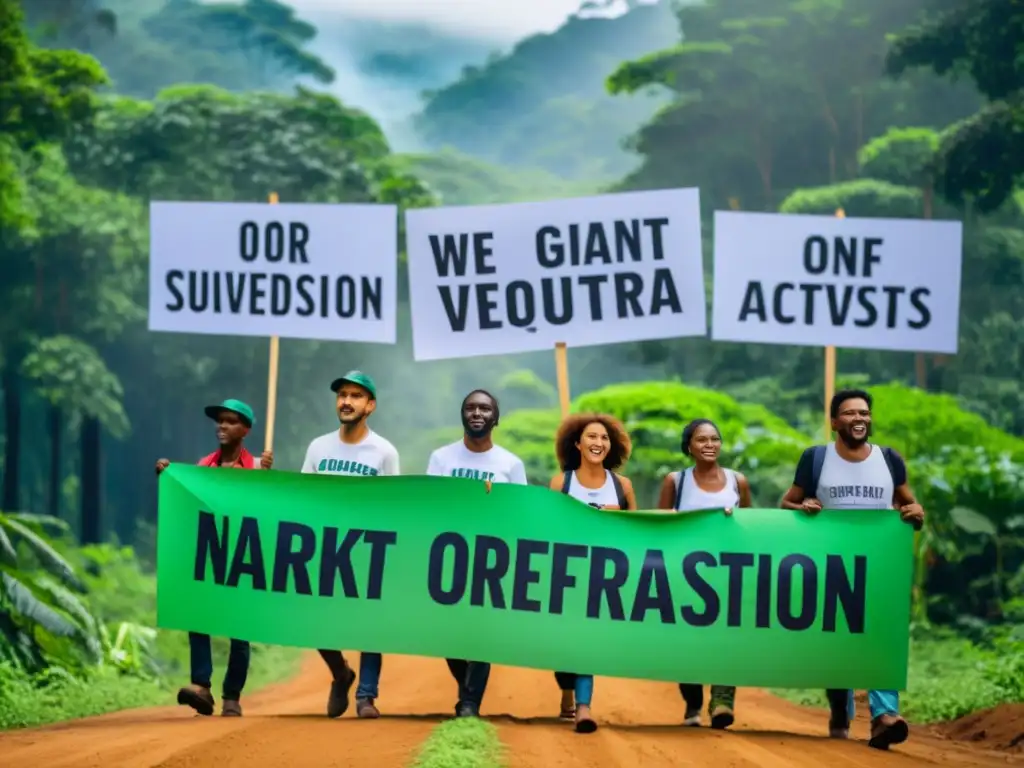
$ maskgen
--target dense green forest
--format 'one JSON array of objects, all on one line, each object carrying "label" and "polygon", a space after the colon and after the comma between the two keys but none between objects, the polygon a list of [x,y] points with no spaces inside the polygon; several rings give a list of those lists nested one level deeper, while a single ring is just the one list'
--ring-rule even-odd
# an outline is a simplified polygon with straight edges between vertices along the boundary
[{"label": "dense green forest", "polygon": [[[699,5],[638,4],[618,19],[569,18],[560,29],[466,66],[461,75],[408,108],[426,151],[398,155],[376,117],[337,97],[336,68],[316,26],[276,0],[208,4],[185,0],[51,0],[26,4],[0,0],[0,329],[0,395],[3,405],[0,541],[0,677],[21,685],[0,687],[0,727],[39,722],[50,700],[86,701],[84,680],[132,677],[103,708],[153,701],[165,676],[179,672],[185,646],[176,632],[152,636],[156,458],[194,462],[214,440],[202,406],[230,397],[245,399],[261,414],[266,402],[267,343],[262,339],[156,334],[146,331],[149,200],[264,200],[273,191],[284,201],[389,201],[405,207],[550,198],[606,190],[699,186],[708,245],[715,208],[959,219],[965,224],[960,350],[955,356],[839,350],[840,381],[873,387],[879,439],[904,452],[930,520],[915,546],[914,636],[928,643],[955,631],[956,663],[933,645],[915,645],[909,707],[923,718],[950,718],[989,704],[1022,699],[1024,607],[1024,273],[1024,12],[1011,0],[977,3],[955,0],[710,0]],[[574,408],[613,412],[627,423],[638,450],[628,466],[643,505],[653,505],[659,480],[683,461],[676,449],[681,423],[699,414],[719,421],[729,462],[749,475],[758,504],[775,506],[801,449],[820,437],[823,356],[813,348],[726,344],[691,338],[570,351]],[[277,468],[297,469],[308,440],[337,424],[327,384],[341,371],[361,367],[377,378],[380,404],[372,425],[398,446],[405,472],[423,471],[429,450],[459,433],[457,407],[464,391],[484,385],[503,400],[499,441],[525,458],[532,482],[544,482],[554,467],[551,437],[558,419],[550,353],[413,364],[405,273],[400,271],[399,343],[393,346],[282,341],[275,452]],[[942,666],[963,676],[943,693],[932,685]],[[400,80],[404,59],[384,57],[372,61]]]}]

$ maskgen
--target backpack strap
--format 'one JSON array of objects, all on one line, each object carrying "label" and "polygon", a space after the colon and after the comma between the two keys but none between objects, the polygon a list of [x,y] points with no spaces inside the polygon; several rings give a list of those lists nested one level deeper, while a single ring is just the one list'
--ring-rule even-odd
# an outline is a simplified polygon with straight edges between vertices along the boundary
[{"label": "backpack strap", "polygon": [[618,505],[624,511],[627,507],[627,502],[621,480],[615,472],[610,472],[614,489],[617,497]]},{"label": "backpack strap", "polygon": [[888,446],[881,446],[881,452],[893,480],[895,483],[895,474],[894,470],[892,448]]},{"label": "backpack strap", "polygon": [[572,474],[572,470],[568,470],[563,473],[563,482],[562,486],[561,493],[568,494],[570,489]]},{"label": "backpack strap", "polygon": [[685,479],[688,473],[686,469],[681,469],[676,475],[676,488],[675,501],[673,509],[677,511],[679,510],[682,500]]},{"label": "backpack strap", "polygon": [[811,487],[805,491],[807,497],[817,497],[818,486],[826,454],[827,447],[824,445],[817,445],[812,448],[812,468]]}]

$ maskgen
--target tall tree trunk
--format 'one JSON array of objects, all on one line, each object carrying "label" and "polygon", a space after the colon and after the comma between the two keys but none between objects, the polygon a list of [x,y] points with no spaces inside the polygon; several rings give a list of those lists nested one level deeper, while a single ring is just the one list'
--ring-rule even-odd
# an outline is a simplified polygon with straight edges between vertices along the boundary
[{"label": "tall tree trunk", "polygon": [[48,485],[48,514],[59,517],[61,504],[62,464],[61,460],[63,413],[59,407],[50,404],[49,413],[50,463]]},{"label": "tall tree trunk", "polygon": [[20,382],[17,373],[16,356],[11,356],[6,362],[2,375],[4,403],[5,427],[4,471],[2,501],[2,510],[10,512],[20,511],[20,490],[21,402]]},{"label": "tall tree trunk", "polygon": [[101,429],[98,419],[88,418],[83,421],[81,436],[81,540],[83,544],[100,543],[101,529],[100,511],[101,507]]}]

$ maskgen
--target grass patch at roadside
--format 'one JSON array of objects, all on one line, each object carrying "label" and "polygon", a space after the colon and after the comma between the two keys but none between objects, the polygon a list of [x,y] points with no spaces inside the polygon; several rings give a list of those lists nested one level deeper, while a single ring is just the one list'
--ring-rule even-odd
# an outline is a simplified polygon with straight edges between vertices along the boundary
[{"label": "grass patch at roadside", "polygon": [[[30,678],[6,663],[0,663],[0,730],[38,726],[138,707],[176,705],[176,690],[189,682],[187,666],[181,674],[160,679],[125,675],[109,667],[99,668],[89,676],[72,675],[59,668],[52,668]],[[301,650],[269,646],[253,646],[250,674],[242,700],[263,686],[291,677],[298,669]],[[219,705],[221,680],[226,667],[227,651],[215,642],[213,691]],[[183,635],[184,648],[187,654],[187,636],[182,633],[167,633]]]},{"label": "grass patch at roadside", "polygon": [[486,721],[475,718],[460,718],[445,722],[434,729],[424,743],[412,764],[412,768],[502,768],[504,761],[503,749],[494,726]]},{"label": "grass patch at roadside", "polygon": [[[190,682],[189,647],[187,632],[160,630],[148,651],[147,667],[135,672],[125,672],[110,664],[69,668],[54,665],[31,674],[0,657],[0,730],[36,726],[139,707],[176,705],[176,689]],[[113,633],[122,621],[149,627],[156,627],[156,577],[129,548],[106,544],[80,547],[58,542],[63,554],[77,566],[87,589],[88,607]],[[253,644],[249,674],[242,701],[263,686],[286,679],[297,673],[302,653],[301,649]],[[229,639],[215,637],[212,642],[214,666],[213,691],[219,707],[220,689],[227,663]]]},{"label": "grass patch at roadside", "polygon": [[[1024,701],[1024,655],[1009,648],[981,646],[949,630],[930,628],[925,631],[915,632],[911,642],[908,676],[908,689],[900,694],[901,714],[914,723],[930,723],[950,721],[976,711],[1006,703]],[[782,698],[807,706],[827,708],[824,691],[795,689],[771,689],[772,693]],[[867,703],[857,706],[858,718],[868,718]]]}]

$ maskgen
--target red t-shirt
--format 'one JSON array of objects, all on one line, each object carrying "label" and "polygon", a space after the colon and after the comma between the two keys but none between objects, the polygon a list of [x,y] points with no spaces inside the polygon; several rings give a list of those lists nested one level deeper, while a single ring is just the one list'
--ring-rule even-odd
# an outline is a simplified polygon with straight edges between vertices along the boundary
[{"label": "red t-shirt", "polygon": [[260,466],[251,453],[243,447],[240,452],[238,459],[233,464],[227,465],[220,465],[222,451],[220,449],[204,457],[196,463],[200,466],[225,466],[229,468],[260,469]]}]

